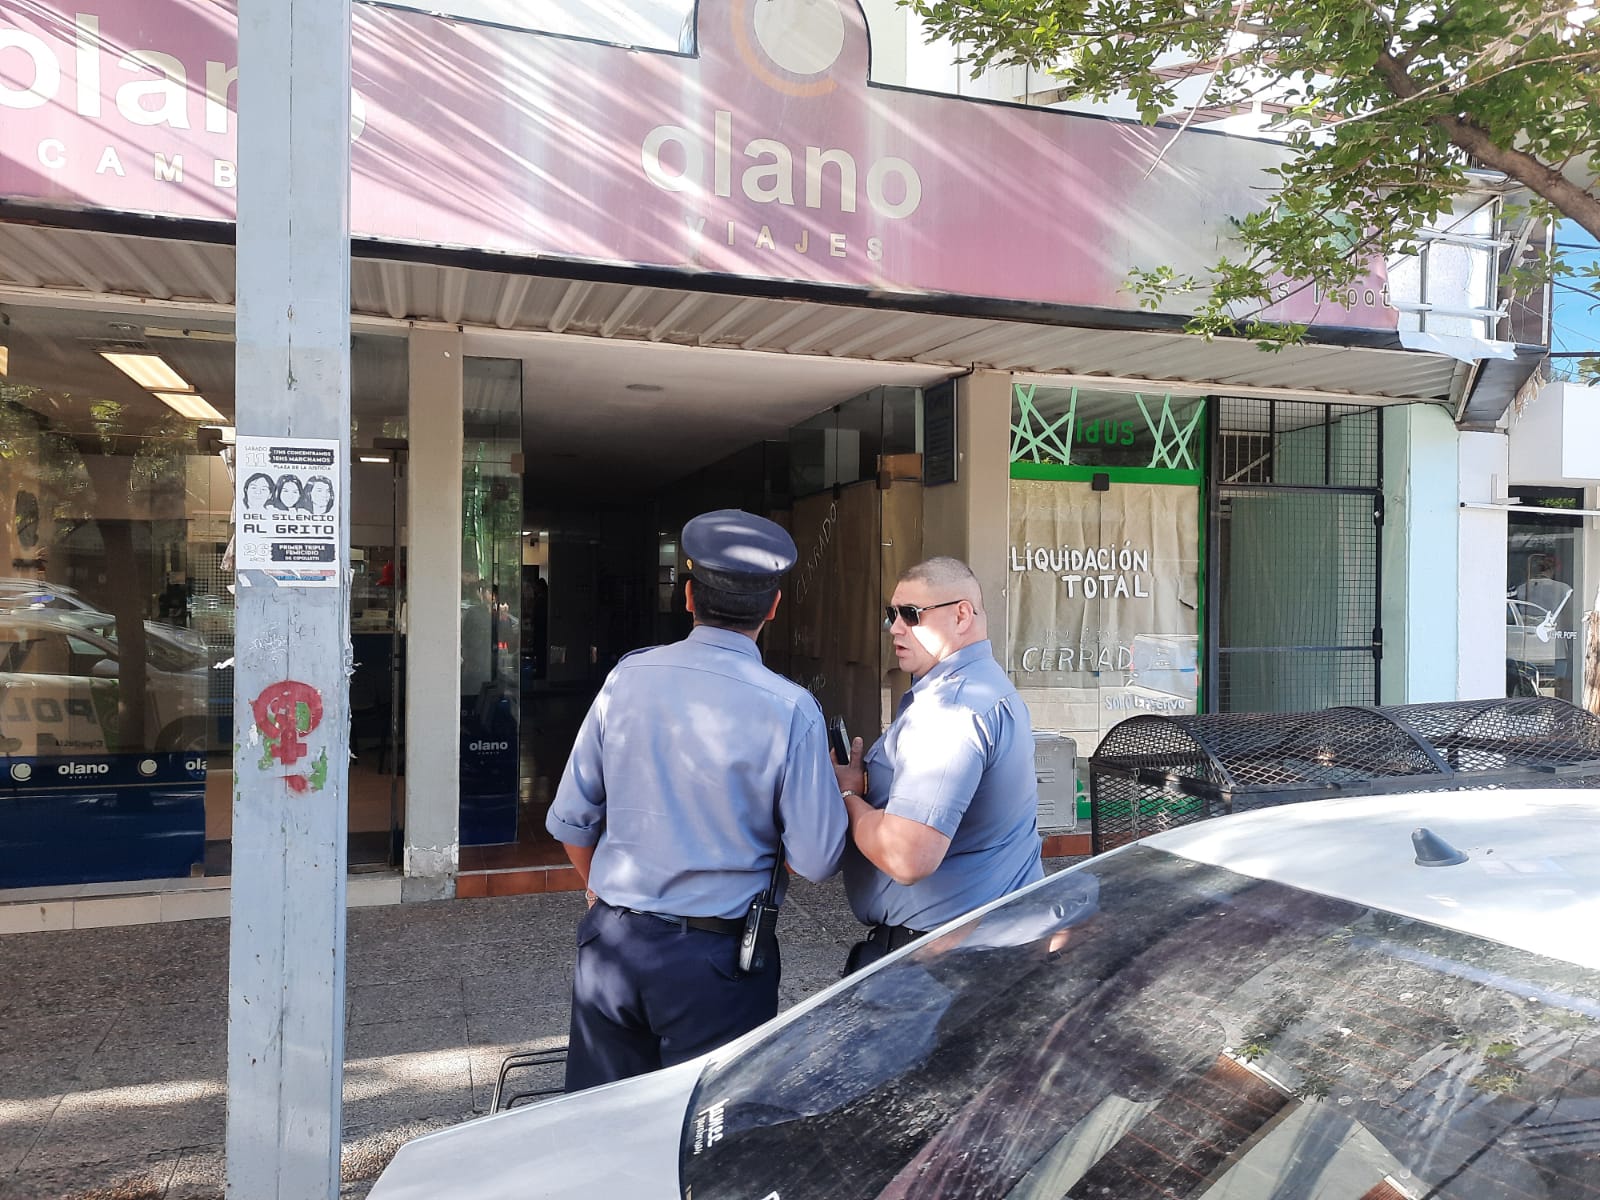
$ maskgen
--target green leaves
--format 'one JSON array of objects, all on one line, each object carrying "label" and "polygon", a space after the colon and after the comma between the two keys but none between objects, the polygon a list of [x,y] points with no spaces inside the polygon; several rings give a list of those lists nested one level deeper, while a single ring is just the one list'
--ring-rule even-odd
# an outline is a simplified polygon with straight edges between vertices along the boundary
[{"label": "green leaves", "polygon": [[[1195,107],[1247,106],[1264,91],[1289,107],[1277,123],[1292,156],[1274,172],[1279,187],[1259,211],[1235,215],[1235,245],[1204,278],[1180,277],[1156,263],[1131,272],[1125,286],[1148,311],[1180,292],[1203,297],[1189,328],[1202,336],[1246,336],[1278,346],[1305,333],[1261,315],[1286,282],[1317,280],[1336,294],[1362,276],[1372,258],[1414,250],[1420,232],[1452,209],[1467,187],[1466,167],[1488,165],[1528,188],[1538,203],[1600,237],[1600,199],[1594,181],[1600,157],[1600,19],[1574,25],[1570,0],[1458,0],[1450,5],[1360,0],[1240,0],[1148,0],[904,0],[934,36],[951,39],[974,67],[1017,63],[1054,72],[1066,98],[1130,100],[1146,123],[1184,121],[1174,63],[1202,64],[1207,84]],[[1536,271],[1523,263],[1511,277],[1530,280]]]},{"label": "green leaves", "polygon": [[1167,298],[1194,292],[1199,286],[1198,280],[1192,275],[1179,275],[1168,265],[1147,270],[1136,268],[1129,272],[1124,288],[1135,295],[1139,308],[1156,312]]}]

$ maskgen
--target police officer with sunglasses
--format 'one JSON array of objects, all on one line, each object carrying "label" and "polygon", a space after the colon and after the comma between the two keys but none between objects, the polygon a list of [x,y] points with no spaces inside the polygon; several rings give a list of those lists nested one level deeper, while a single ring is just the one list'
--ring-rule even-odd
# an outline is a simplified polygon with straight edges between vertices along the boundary
[{"label": "police officer with sunglasses", "polygon": [[866,938],[851,949],[847,974],[956,917],[1043,877],[1033,742],[1029,712],[992,653],[979,583],[968,566],[958,559],[938,556],[910,568],[900,578],[884,614],[899,665],[915,679],[890,727],[863,756],[861,739],[854,740],[850,765],[834,767],[849,817],[852,844],[843,861],[847,893],[856,917],[869,927]]},{"label": "police officer with sunglasses", "polygon": [[846,820],[829,767],[824,716],[810,693],[766,668],[755,638],[780,603],[779,582],[798,556],[789,534],[773,522],[736,509],[696,516],[681,532],[690,573],[685,599],[695,627],[683,641],[626,655],[611,673],[583,722],[546,822],[589,887],[592,907],[579,925],[566,1081],[569,1092],[672,1065],[713,1049],[772,1018],[778,1009],[778,946],[763,944],[759,964],[740,959],[741,940],[755,899],[787,879],[780,862],[814,882],[836,873],[846,840]]}]

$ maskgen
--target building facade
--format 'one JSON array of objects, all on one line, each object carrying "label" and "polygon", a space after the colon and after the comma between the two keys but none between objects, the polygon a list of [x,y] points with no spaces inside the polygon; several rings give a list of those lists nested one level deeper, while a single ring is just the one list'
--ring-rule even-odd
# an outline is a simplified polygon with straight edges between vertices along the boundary
[{"label": "building facade", "polygon": [[[1133,267],[1203,265],[1226,243],[1229,218],[1258,203],[1277,144],[886,86],[869,58],[910,52],[871,40],[855,0],[827,4],[710,0],[661,48],[513,27],[493,5],[455,17],[358,2],[352,130],[351,833],[352,896],[382,901],[570,886],[541,820],[578,719],[616,658],[684,630],[677,528],[697,510],[735,504],[787,520],[803,553],[763,652],[863,734],[879,728],[903,687],[874,616],[902,566],[936,552],[968,558],[983,584],[995,648],[1045,730],[1087,755],[1110,724],[1139,711],[1290,709],[1501,694],[1521,676],[1498,573],[1511,553],[1531,580],[1546,564],[1507,530],[1508,412],[1537,351],[1498,338],[1492,190],[1430,241],[1427,260],[1382,264],[1339,303],[1313,281],[1286,281],[1268,314],[1310,323],[1311,339],[1278,352],[1184,336],[1182,297],[1146,311],[1122,285]],[[309,523],[339,502],[304,474],[240,471],[233,459],[233,195],[250,168],[232,150],[237,30],[228,7],[198,0],[138,0],[97,11],[45,2],[0,16],[0,308],[0,534],[8,564],[0,574],[1,902],[16,929],[96,919],[90,884],[138,894],[105,920],[225,912],[233,758],[252,718],[232,705],[237,488],[288,523]],[[1064,767],[1041,824],[1070,838],[1084,815]],[[1583,569],[1575,548],[1550,573]]]}]

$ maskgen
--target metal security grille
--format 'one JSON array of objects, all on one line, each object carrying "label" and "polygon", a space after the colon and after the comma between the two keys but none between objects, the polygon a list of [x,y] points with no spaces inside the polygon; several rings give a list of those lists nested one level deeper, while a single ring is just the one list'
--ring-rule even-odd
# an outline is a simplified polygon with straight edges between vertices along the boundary
[{"label": "metal security grille", "polygon": [[1362,795],[1488,787],[1501,788],[1594,786],[1600,771],[1600,718],[1559,700],[1514,698],[1380,707],[1341,707],[1318,712],[1140,716],[1121,722],[1108,732],[1089,764],[1095,854],[1153,833],[1227,813],[1349,794]]},{"label": "metal security grille", "polygon": [[1210,461],[1212,482],[1208,520],[1208,634],[1207,709],[1212,712],[1287,712],[1378,700],[1382,636],[1379,625],[1382,438],[1380,413],[1376,408],[1224,397],[1215,402]]}]

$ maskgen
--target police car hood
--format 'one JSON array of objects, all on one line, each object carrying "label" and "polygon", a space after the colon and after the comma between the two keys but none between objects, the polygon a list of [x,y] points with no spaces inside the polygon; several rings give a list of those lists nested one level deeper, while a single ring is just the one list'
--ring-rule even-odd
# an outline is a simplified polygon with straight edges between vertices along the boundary
[{"label": "police car hood", "polygon": [[[1219,818],[1148,837],[1141,846],[1417,919],[1600,970],[1600,790],[1469,791],[1327,800]],[[694,1089],[709,1064],[729,1061],[840,991],[870,986],[873,974],[917,950],[913,944],[822,991],[710,1055],[669,1069],[446,1129],[403,1146],[370,1195],[371,1200],[555,1200],[678,1200],[685,1118]],[[964,917],[1006,909],[1027,893],[1049,889],[1058,919],[1092,912],[1098,901],[1093,875],[1069,873],[1048,878]],[[1411,832],[1426,827],[1467,856],[1458,866],[1419,865]],[[981,931],[1008,944],[1040,936],[1002,912]]]},{"label": "police car hood", "polygon": [[[1251,876],[1381,909],[1600,971],[1600,832],[1600,789],[1578,789],[1477,790],[1350,798],[1263,809],[1196,824],[1147,837],[1140,844]],[[1420,866],[1411,833],[1425,828],[1466,856],[1458,865]]]},{"label": "police car hood", "polygon": [[643,1076],[472,1121],[415,1140],[402,1147],[369,1194],[369,1200],[441,1200],[469,1195],[475,1200],[516,1200],[581,1196],[596,1200],[677,1200],[681,1138],[689,1101],[706,1060],[701,1058]]}]

